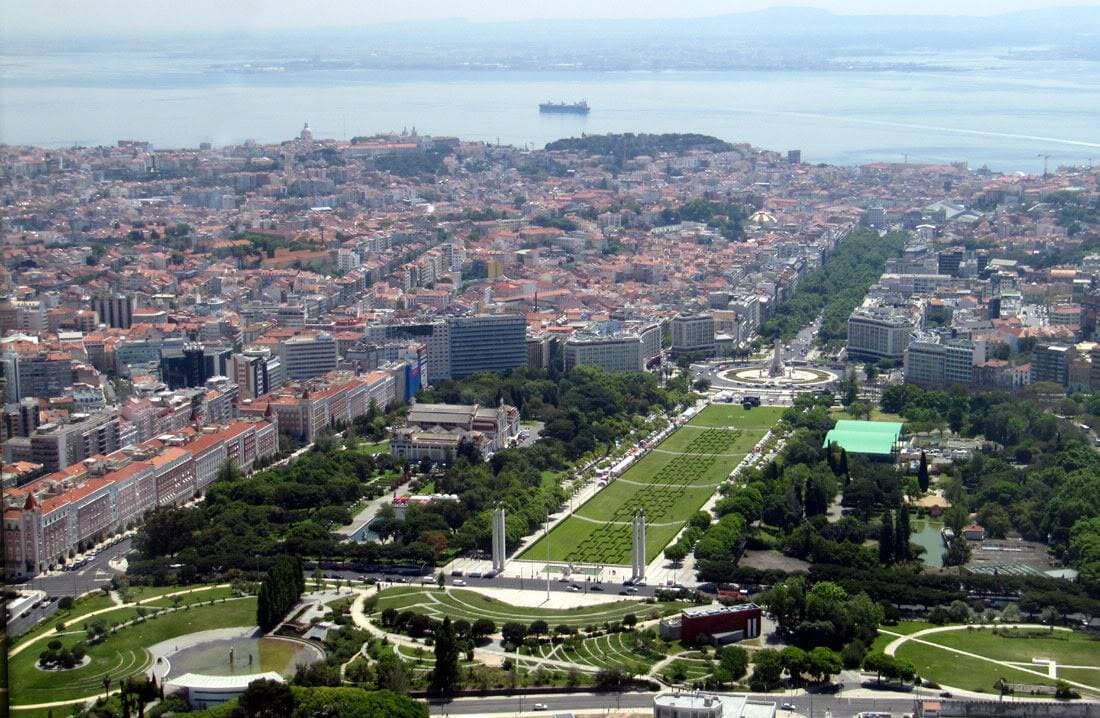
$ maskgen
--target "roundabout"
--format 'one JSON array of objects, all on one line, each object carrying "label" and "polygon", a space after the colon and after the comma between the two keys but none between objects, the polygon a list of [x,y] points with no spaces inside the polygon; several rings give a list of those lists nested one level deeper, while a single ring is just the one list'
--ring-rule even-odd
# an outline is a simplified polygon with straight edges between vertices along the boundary
[{"label": "roundabout", "polygon": [[784,367],[781,373],[773,373],[766,365],[729,369],[718,373],[718,378],[739,386],[790,389],[822,388],[837,380],[837,375],[829,370],[807,367]]}]

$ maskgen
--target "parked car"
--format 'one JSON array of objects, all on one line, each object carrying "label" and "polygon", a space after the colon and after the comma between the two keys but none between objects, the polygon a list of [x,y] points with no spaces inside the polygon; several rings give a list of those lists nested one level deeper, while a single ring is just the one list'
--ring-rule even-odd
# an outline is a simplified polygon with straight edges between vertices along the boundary
[{"label": "parked car", "polygon": [[467,585],[466,581],[457,578],[452,581],[452,585],[460,587],[463,587]]}]

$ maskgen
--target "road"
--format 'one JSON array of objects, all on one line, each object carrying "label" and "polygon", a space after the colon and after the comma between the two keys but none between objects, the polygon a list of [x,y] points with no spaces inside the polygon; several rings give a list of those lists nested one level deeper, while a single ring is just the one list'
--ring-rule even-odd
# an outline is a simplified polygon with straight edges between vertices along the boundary
[{"label": "road", "polygon": [[[126,538],[113,546],[101,552],[85,566],[79,570],[60,572],[36,577],[24,583],[10,586],[14,590],[35,590],[44,592],[49,597],[76,596],[97,590],[108,583],[111,577],[119,573],[109,567],[108,562],[116,557],[121,557],[130,551],[131,539]],[[30,611],[19,618],[8,623],[8,633],[13,636],[20,635],[58,610],[57,601],[52,601],[47,605]]]},{"label": "road", "polygon": [[[430,708],[431,715],[502,715],[532,711],[535,702],[547,705],[546,715],[552,715],[556,712],[617,709],[652,709],[654,693],[632,693],[622,693],[463,698],[446,703],[431,703]],[[863,711],[889,712],[897,715],[914,712],[914,695],[883,692],[882,697],[871,698],[863,697],[851,698],[829,695],[813,695],[806,695],[786,697],[781,694],[762,694],[750,695],[751,699],[794,705],[794,711],[777,709],[776,718],[786,718],[795,714],[803,716],[825,716],[828,710],[834,718],[847,718]]]},{"label": "road", "polygon": [[[435,573],[423,577],[409,576],[397,577],[391,574],[371,572],[365,573],[332,569],[323,571],[327,578],[351,579],[354,583],[366,578],[399,584],[436,586]],[[535,579],[499,576],[492,578],[475,578],[465,575],[460,578],[465,582],[467,588],[481,587],[545,591],[547,586],[545,579]],[[653,597],[660,586],[638,586],[636,593],[627,593],[628,588],[618,583],[605,582],[598,585],[598,589],[593,589],[594,584],[589,584],[587,590],[592,592],[636,598]],[[550,590],[556,592],[571,592],[570,582],[561,582],[555,578],[550,581]],[[447,584],[451,586],[455,577],[446,575]],[[583,580],[577,583],[583,593],[585,589],[585,584]],[[313,575],[307,570],[307,579],[311,579]]]}]

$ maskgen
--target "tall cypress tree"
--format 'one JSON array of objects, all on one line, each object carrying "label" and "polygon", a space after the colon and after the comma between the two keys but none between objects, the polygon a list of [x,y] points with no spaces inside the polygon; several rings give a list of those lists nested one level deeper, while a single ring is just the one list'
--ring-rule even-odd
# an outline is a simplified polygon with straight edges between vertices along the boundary
[{"label": "tall cypress tree", "polygon": [[434,649],[435,665],[431,674],[430,688],[433,693],[441,695],[448,695],[458,687],[459,672],[458,668],[459,648],[450,617],[445,617],[442,624],[436,629],[434,637]]},{"label": "tall cypress tree", "polygon": [[929,487],[929,475],[927,457],[925,451],[922,450],[920,457],[920,461],[917,475],[918,483],[922,492],[926,492]]},{"label": "tall cypress tree", "polygon": [[844,485],[847,486],[850,476],[848,457],[846,450],[842,447],[840,453],[840,457],[838,469],[839,473],[845,477],[844,481]]},{"label": "tall cypress tree", "polygon": [[903,503],[897,512],[895,523],[894,553],[896,561],[907,561],[911,558],[910,551],[910,524],[909,513],[907,505]]},{"label": "tall cypress tree", "polygon": [[888,565],[892,563],[894,559],[894,527],[891,512],[888,508],[882,515],[879,537],[879,561],[884,565]]}]

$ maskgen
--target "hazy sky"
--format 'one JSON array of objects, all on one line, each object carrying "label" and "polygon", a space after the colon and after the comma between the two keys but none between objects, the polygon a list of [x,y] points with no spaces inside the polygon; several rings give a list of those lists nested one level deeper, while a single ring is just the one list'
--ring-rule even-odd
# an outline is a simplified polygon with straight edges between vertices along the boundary
[{"label": "hazy sky", "polygon": [[341,27],[407,20],[435,20],[460,17],[472,20],[520,20],[540,18],[654,18],[705,16],[780,6],[811,6],[850,14],[953,14],[982,15],[1034,8],[1099,5],[1097,0],[725,0],[516,0],[93,0],[5,0],[0,17],[0,27],[4,32],[81,33],[226,29],[261,29],[303,27]]}]

